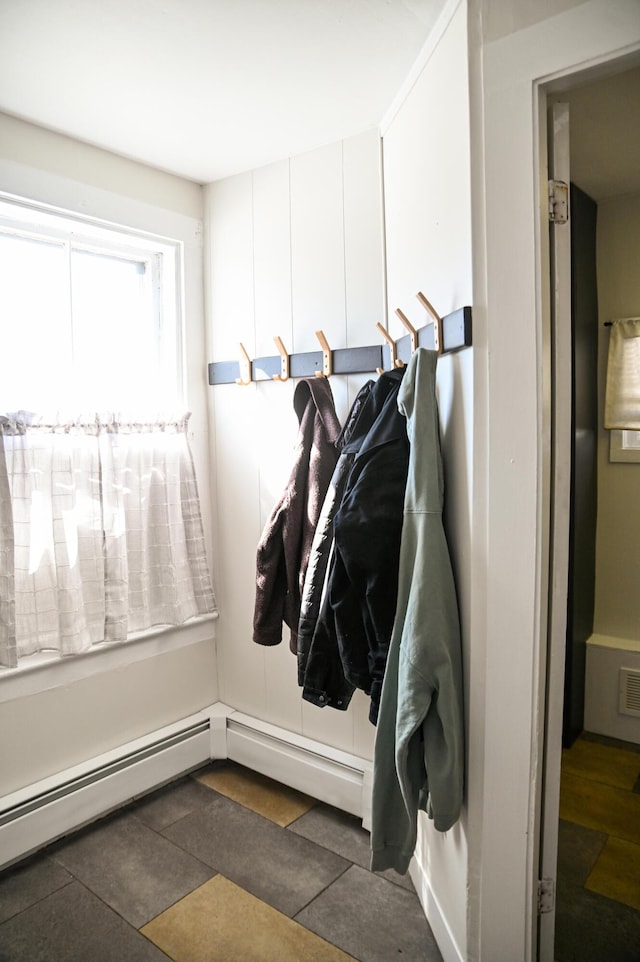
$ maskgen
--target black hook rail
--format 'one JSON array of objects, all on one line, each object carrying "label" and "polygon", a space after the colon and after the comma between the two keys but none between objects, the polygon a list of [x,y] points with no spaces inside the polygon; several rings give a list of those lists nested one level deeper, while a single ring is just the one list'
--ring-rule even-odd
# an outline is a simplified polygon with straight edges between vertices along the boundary
[{"label": "black hook rail", "polygon": [[[375,372],[379,369],[389,369],[391,365],[391,349],[386,343],[371,346],[336,349],[331,350],[331,373],[338,375]],[[450,354],[472,346],[472,309],[467,305],[441,318],[442,341],[441,354]],[[320,375],[326,372],[326,359],[324,350],[289,354],[289,377],[296,378]],[[235,360],[208,363],[208,385],[228,384],[238,382],[249,383],[241,372],[247,361]],[[282,354],[255,358],[250,363],[250,381],[270,380],[282,374]],[[417,346],[435,350],[434,323],[417,329]],[[411,334],[400,337],[395,343],[397,360],[407,363],[411,356]]]}]

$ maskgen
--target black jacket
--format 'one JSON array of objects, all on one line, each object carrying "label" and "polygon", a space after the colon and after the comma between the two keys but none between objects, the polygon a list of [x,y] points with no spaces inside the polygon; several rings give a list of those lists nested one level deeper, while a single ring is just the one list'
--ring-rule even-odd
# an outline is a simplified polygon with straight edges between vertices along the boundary
[{"label": "black jacket", "polygon": [[347,417],[344,427],[336,442],[336,448],[340,453],[327,491],[313,539],[304,581],[297,638],[298,680],[300,686],[304,686],[307,661],[321,608],[329,562],[333,545],[333,520],[342,498],[350,469],[360,444],[354,438],[354,431],[363,440],[372,422],[372,405],[366,403],[375,382],[369,379],[359,391]]},{"label": "black jacket", "polygon": [[370,719],[375,725],[397,597],[398,565],[409,451],[406,422],[398,410],[397,395],[404,370],[398,369],[381,375],[371,391],[350,441],[343,448],[341,457],[353,458],[339,506],[334,515],[332,552],[321,611],[315,627],[304,674],[303,698],[316,704],[345,709],[356,687],[371,695]]}]

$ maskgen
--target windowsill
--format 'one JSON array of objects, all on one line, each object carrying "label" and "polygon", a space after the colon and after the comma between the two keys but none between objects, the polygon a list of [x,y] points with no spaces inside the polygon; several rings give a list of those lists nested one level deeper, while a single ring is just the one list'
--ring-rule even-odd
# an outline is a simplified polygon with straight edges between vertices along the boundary
[{"label": "windowsill", "polygon": [[28,657],[15,669],[0,668],[0,703],[6,702],[63,686],[106,671],[123,668],[131,664],[215,638],[215,621],[219,615],[215,613],[195,618],[183,626],[156,627],[136,634],[125,642],[96,645],[91,649],[76,655],[62,658],[56,653],[42,653]]}]

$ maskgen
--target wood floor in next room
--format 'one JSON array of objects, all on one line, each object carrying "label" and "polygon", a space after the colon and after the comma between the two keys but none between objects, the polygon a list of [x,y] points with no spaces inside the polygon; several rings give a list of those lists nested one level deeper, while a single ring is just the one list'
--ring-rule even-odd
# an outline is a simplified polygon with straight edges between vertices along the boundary
[{"label": "wood floor in next room", "polygon": [[584,733],[570,748],[563,751],[561,783],[558,876],[556,915],[555,956],[557,962],[640,962],[640,746]]},{"label": "wood floor in next room", "polygon": [[393,872],[374,874],[368,870],[369,838],[357,819],[227,761],[215,763],[56,843],[31,858],[0,873],[0,962],[269,962],[443,962],[410,880]]}]

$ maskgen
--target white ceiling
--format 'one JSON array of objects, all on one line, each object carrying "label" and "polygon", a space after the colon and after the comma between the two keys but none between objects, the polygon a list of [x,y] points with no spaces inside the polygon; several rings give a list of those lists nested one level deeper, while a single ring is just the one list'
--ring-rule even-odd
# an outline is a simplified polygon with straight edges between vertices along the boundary
[{"label": "white ceiling", "polygon": [[0,0],[0,111],[199,182],[205,183],[329,143],[378,125],[394,99],[445,4],[445,0]]}]

